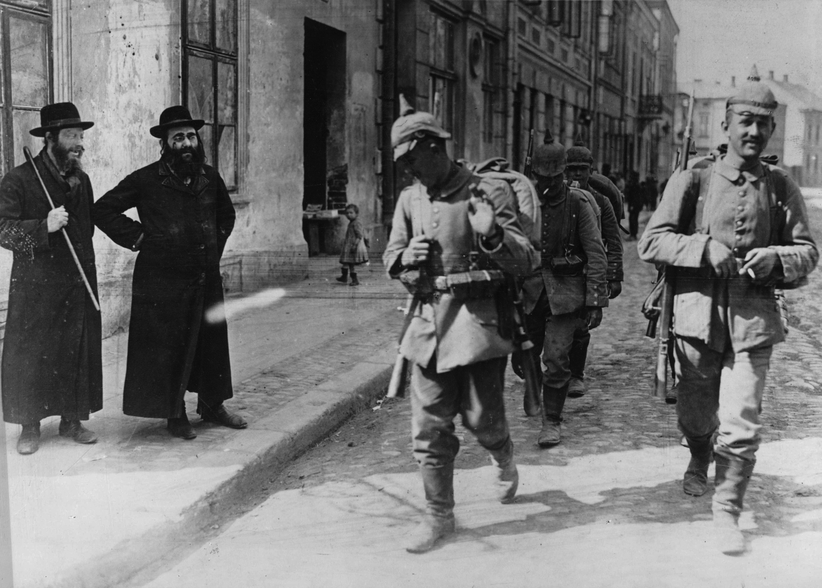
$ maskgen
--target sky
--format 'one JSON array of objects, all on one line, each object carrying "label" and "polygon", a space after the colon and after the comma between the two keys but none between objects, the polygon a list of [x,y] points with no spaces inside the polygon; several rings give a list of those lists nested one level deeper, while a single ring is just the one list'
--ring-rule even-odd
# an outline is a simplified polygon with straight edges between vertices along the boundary
[{"label": "sky", "polygon": [[787,73],[790,82],[801,83],[822,97],[822,0],[667,0],[680,30],[677,60],[677,78],[680,85],[697,78],[707,82],[716,81],[729,83],[732,75],[738,80],[746,78],[753,64],[757,65],[760,75],[764,78],[773,70],[775,79],[782,80]]}]

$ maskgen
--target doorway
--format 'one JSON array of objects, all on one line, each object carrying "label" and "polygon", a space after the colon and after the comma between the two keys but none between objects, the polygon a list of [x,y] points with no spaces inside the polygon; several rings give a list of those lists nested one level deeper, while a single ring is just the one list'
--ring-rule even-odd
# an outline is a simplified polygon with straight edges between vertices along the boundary
[{"label": "doorway", "polygon": [[328,209],[327,175],[329,171],[345,164],[346,33],[310,19],[305,19],[304,72],[304,190],[303,209],[315,208]]}]

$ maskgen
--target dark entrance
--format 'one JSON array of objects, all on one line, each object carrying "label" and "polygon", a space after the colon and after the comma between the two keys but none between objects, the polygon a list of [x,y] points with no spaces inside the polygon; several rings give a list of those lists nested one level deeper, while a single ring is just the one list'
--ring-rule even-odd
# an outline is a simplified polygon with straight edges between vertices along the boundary
[{"label": "dark entrance", "polygon": [[323,209],[328,208],[327,195],[327,171],[345,163],[345,101],[346,45],[345,33],[306,18],[305,24],[304,75],[304,210],[309,205],[320,205]]}]

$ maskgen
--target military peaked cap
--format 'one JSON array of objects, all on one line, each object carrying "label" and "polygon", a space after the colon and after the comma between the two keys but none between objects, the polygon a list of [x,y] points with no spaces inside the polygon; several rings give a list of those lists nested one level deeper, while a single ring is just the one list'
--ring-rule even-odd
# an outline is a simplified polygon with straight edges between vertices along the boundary
[{"label": "military peaked cap", "polygon": [[418,112],[408,103],[403,94],[400,94],[400,117],[394,122],[391,132],[391,138],[395,161],[415,146],[417,141],[427,136],[431,136],[443,138],[451,138],[450,133],[446,132],[432,114],[425,112]]}]

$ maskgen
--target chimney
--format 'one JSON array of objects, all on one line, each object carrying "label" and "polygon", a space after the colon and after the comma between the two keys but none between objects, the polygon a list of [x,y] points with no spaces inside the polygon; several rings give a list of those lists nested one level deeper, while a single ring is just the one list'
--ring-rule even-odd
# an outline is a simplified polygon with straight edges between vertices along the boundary
[{"label": "chimney", "polygon": [[736,87],[736,77],[734,76],[732,76],[731,81],[731,85],[732,87]]},{"label": "chimney", "polygon": [[788,74],[784,74],[783,77],[783,81],[784,83],[788,83],[789,82],[789,78]]},{"label": "chimney", "polygon": [[770,80],[774,80],[774,72],[773,70],[769,70],[769,78]]}]

